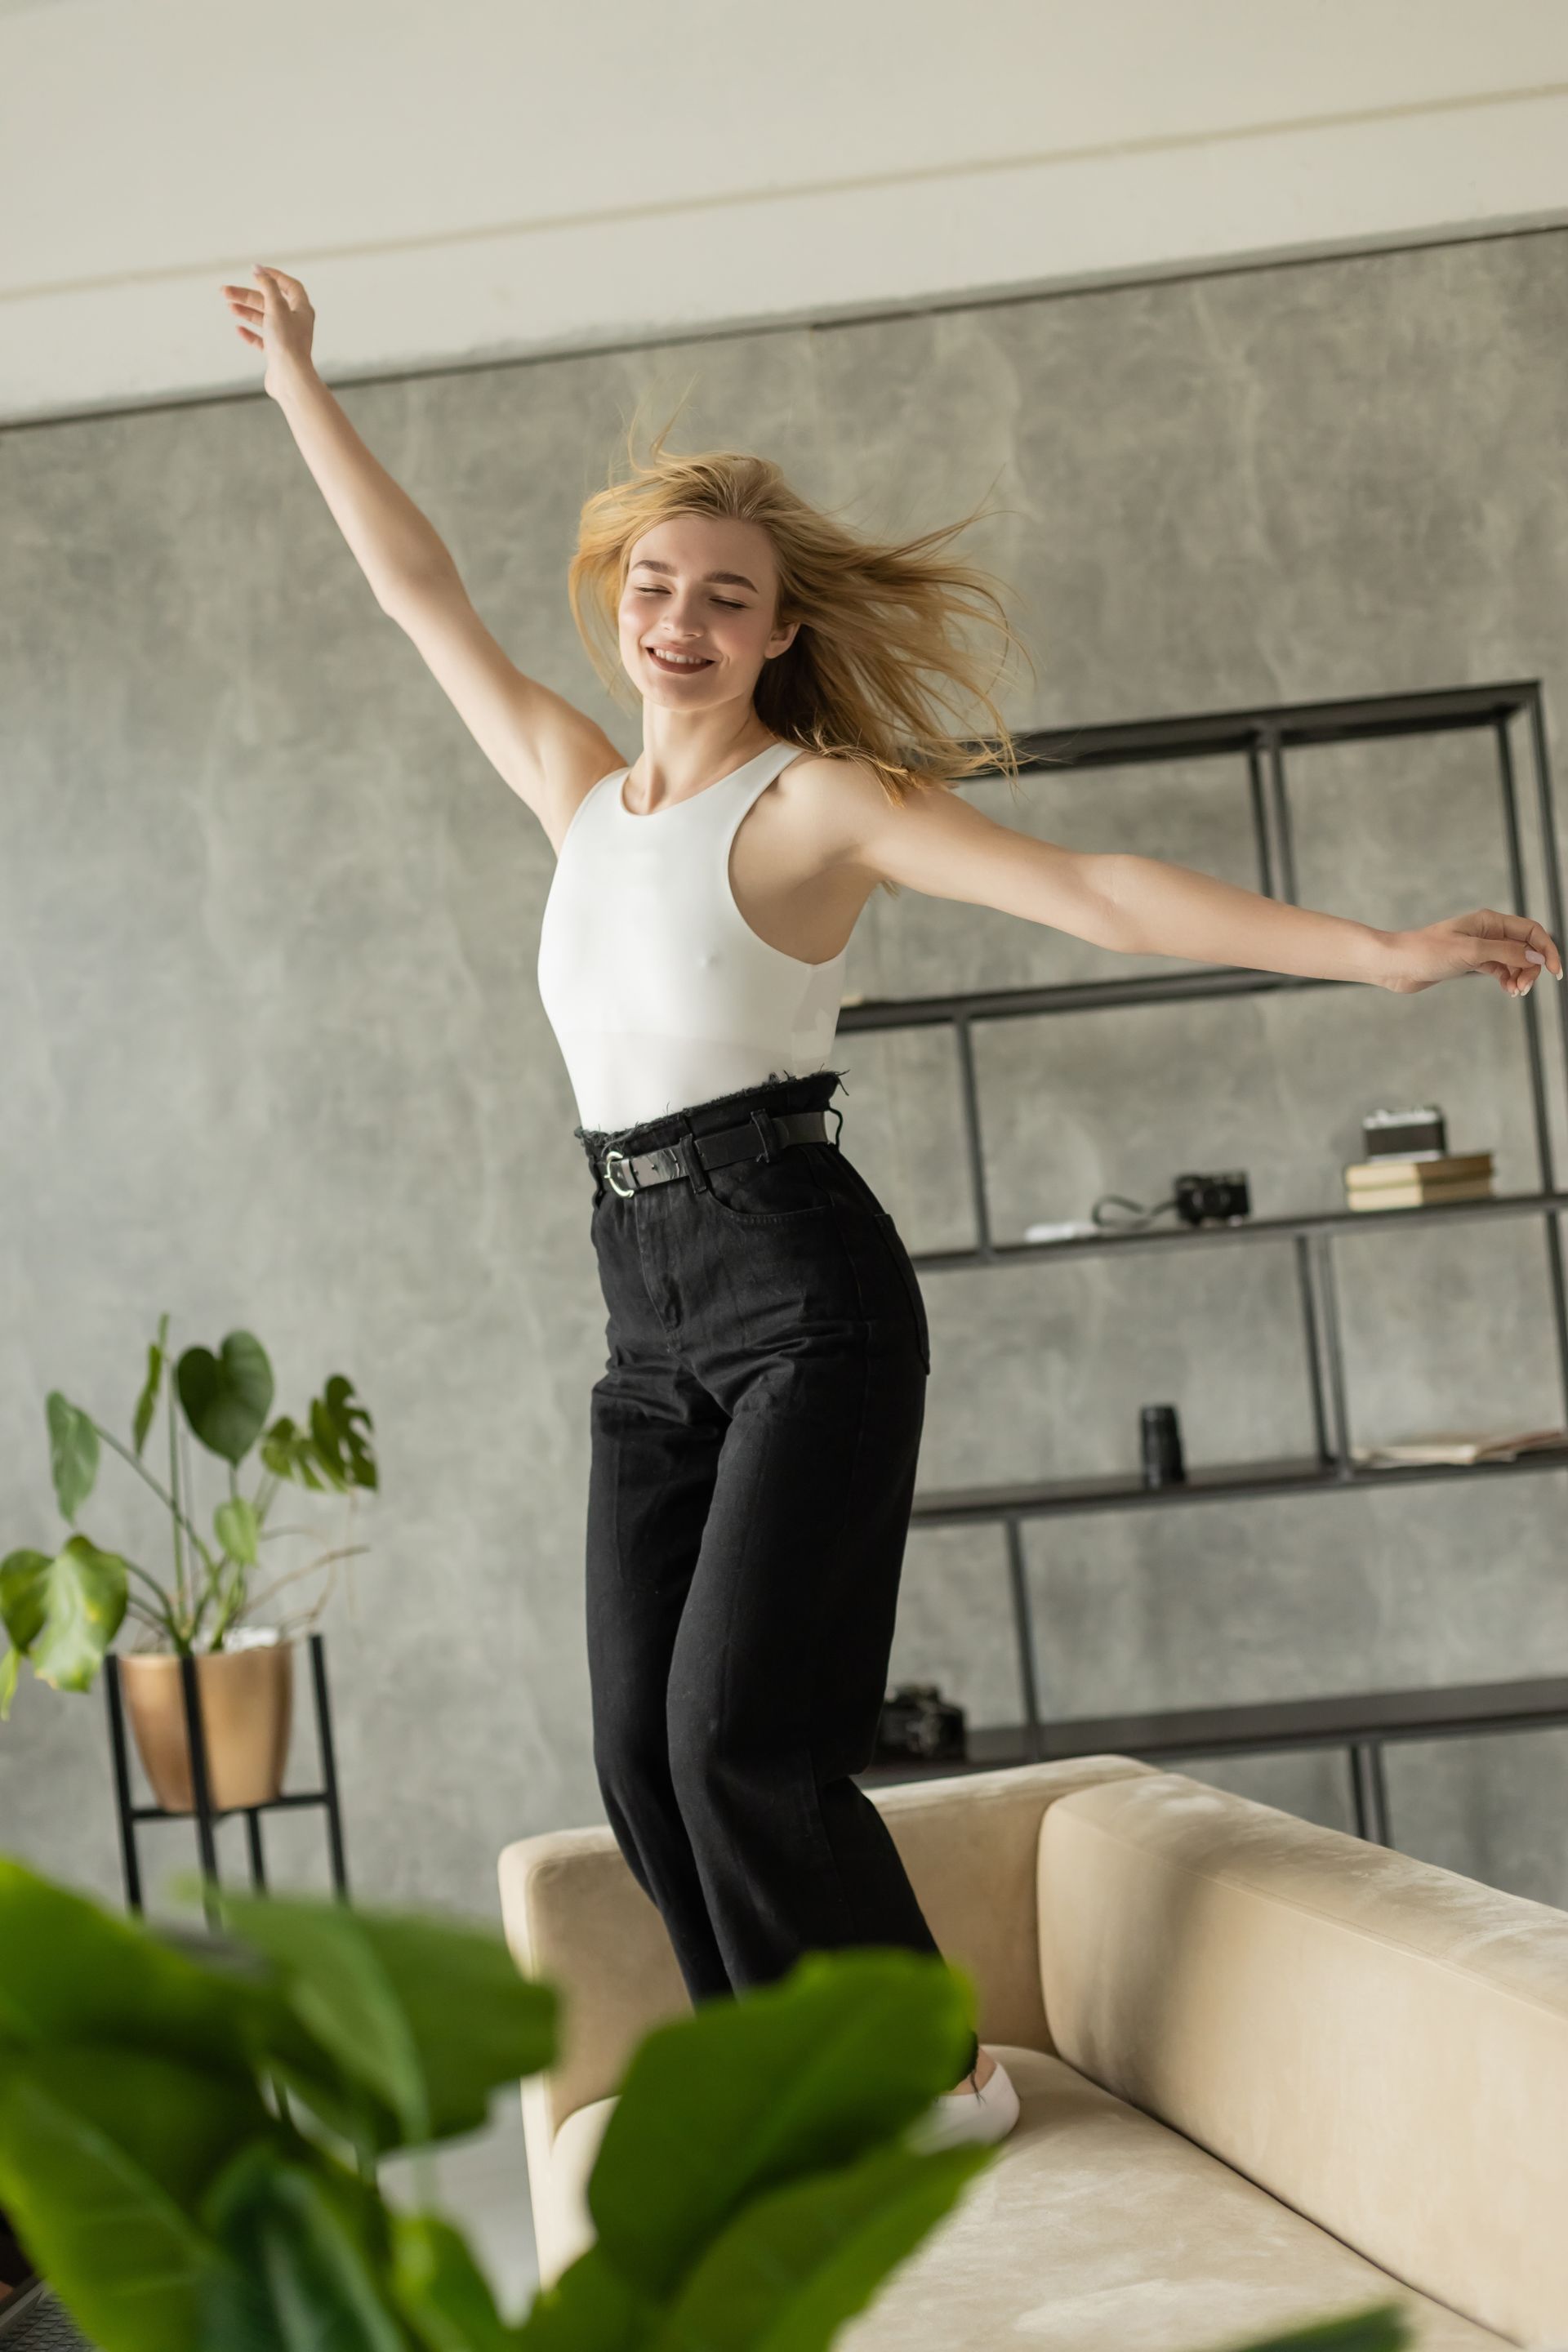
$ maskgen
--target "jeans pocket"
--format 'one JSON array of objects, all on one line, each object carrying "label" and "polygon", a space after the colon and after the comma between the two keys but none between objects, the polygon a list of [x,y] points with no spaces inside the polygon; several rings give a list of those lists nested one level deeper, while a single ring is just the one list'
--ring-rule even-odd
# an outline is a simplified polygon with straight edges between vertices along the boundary
[{"label": "jeans pocket", "polygon": [[769,1224],[831,1214],[832,1198],[806,1149],[791,1145],[772,1160],[745,1159],[707,1170],[702,1193],[725,1218],[745,1224]]}]

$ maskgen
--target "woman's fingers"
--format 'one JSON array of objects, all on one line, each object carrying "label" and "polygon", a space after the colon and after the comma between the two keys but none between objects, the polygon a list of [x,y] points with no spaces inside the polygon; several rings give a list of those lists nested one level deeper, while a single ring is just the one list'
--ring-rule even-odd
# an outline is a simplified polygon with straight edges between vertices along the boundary
[{"label": "woman's fingers", "polygon": [[279,290],[291,307],[306,299],[302,284],[296,278],[270,266],[263,265],[253,265],[254,273],[262,278],[264,285],[269,282]]},{"label": "woman's fingers", "polygon": [[1462,941],[1471,970],[1496,976],[1509,994],[1526,994],[1541,970],[1549,970],[1561,979],[1563,968],[1561,952],[1544,928],[1530,917],[1483,908],[1458,919],[1454,928]]},{"label": "woman's fingers", "polygon": [[1560,950],[1542,925],[1527,916],[1484,908],[1468,919],[1471,927],[1494,940],[1501,940],[1517,945],[1523,953],[1509,956],[1508,961],[1517,965],[1550,969],[1558,976],[1562,976],[1563,961]]}]

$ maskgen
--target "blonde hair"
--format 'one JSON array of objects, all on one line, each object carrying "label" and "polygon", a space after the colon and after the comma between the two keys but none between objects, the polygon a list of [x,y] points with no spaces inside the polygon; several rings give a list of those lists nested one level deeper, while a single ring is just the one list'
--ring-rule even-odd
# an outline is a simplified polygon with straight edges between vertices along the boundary
[{"label": "blonde hair", "polygon": [[[1016,789],[1018,761],[1012,735],[992,696],[1009,652],[1029,657],[1008,621],[996,581],[945,551],[974,515],[902,541],[879,541],[857,535],[802,498],[771,460],[731,449],[681,455],[668,450],[668,422],[650,440],[646,460],[637,455],[634,426],[627,434],[627,474],[588,498],[581,511],[578,542],[567,576],[574,619],[595,667],[612,692],[624,695],[627,683],[618,657],[618,609],[634,544],[656,524],[675,515],[692,514],[756,522],[768,534],[779,572],[777,621],[801,623],[791,646],[764,663],[753,696],[757,715],[777,737],[830,756],[855,757],[874,770],[893,801],[980,772],[1004,772]],[[990,669],[970,637],[975,630],[991,637],[998,653]],[[986,721],[978,739],[957,731],[973,714]]]}]

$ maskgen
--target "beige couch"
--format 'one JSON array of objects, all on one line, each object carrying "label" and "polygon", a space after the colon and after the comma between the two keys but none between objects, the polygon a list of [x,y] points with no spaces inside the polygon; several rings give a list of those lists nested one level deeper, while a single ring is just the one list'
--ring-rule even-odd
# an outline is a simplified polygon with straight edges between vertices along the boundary
[{"label": "beige couch", "polygon": [[[899,1787],[878,1795],[939,1942],[977,1981],[983,2038],[1002,2050],[1023,2098],[1021,2123],[989,2171],[841,2340],[855,2352],[1058,2347],[1061,2352],[1192,2352],[1398,2295],[1422,2347],[1568,2345],[1568,1916],[1169,1772],[1109,1756]],[[542,2273],[553,2277],[587,2241],[583,2189],[625,2061],[646,2029],[686,2005],[663,1927],[602,1829],[534,1837],[506,1849],[500,1866],[507,1931],[521,1966],[557,1980],[568,1997],[565,2056],[554,2073],[523,2086],[525,2131]]]}]

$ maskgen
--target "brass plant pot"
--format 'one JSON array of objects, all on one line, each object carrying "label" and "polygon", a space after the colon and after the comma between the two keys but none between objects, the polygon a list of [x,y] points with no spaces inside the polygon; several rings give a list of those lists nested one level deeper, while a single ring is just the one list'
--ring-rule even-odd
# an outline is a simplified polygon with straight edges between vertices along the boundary
[{"label": "brass plant pot", "polygon": [[[291,1722],[293,1644],[283,1643],[200,1654],[195,1660],[211,1803],[216,1811],[271,1802],[281,1791]],[[127,1654],[119,1660],[126,1705],[135,1740],[157,1803],[169,1812],[190,1813],[195,1810],[179,1658],[162,1654]]]}]

